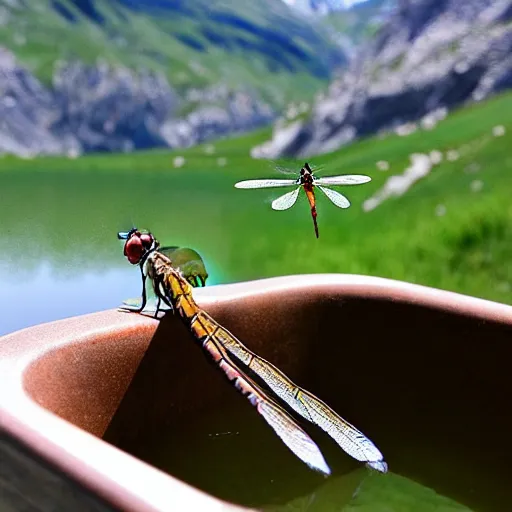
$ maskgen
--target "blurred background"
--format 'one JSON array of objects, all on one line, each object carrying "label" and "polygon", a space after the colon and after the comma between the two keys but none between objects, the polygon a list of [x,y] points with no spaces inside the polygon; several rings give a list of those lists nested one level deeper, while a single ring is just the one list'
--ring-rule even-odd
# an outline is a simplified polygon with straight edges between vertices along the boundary
[{"label": "blurred background", "polygon": [[[202,255],[210,275],[208,285],[300,273],[354,273],[394,278],[508,303],[512,303],[512,92],[512,0],[208,0],[0,0],[0,334],[43,322],[113,307],[141,292],[138,270],[127,263],[115,233],[135,226],[151,230],[163,244],[192,247]],[[279,178],[276,163],[299,171],[305,160],[322,167],[322,175],[368,174],[373,180],[363,186],[339,188],[353,203],[347,211],[335,207],[323,196],[318,198],[319,240],[315,238],[306,198],[288,211],[274,212],[269,204],[285,189],[237,190],[233,185],[242,179]]]}]

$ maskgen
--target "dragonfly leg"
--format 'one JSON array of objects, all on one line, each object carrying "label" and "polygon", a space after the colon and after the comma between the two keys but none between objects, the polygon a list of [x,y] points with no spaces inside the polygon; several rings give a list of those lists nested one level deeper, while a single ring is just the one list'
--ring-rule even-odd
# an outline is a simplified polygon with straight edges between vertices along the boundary
[{"label": "dragonfly leg", "polygon": [[160,310],[161,304],[161,299],[162,298],[158,297],[155,311],[154,318],[156,319]]},{"label": "dragonfly leg", "polygon": [[175,310],[173,305],[166,295],[162,293],[161,289],[161,283],[157,283],[154,287],[157,298],[157,302],[156,307],[154,318],[157,318],[159,312],[161,307],[162,301],[165,305],[166,304],[172,311],[174,315]]},{"label": "dragonfly leg", "polygon": [[168,297],[162,294],[158,291],[157,290],[158,300],[158,305],[157,310],[162,300],[169,308],[170,308],[174,315],[175,312],[175,309],[172,303],[168,298]]},{"label": "dragonfly leg", "polygon": [[146,276],[141,268],[142,286],[142,290],[141,305],[138,307],[130,307],[126,305],[119,308],[118,309],[122,311],[132,312],[136,312],[139,313],[143,311],[145,307],[147,302],[146,283]]},{"label": "dragonfly leg", "polygon": [[173,313],[174,315],[175,313],[175,309],[172,303],[166,298],[164,298],[164,303],[170,308]]}]

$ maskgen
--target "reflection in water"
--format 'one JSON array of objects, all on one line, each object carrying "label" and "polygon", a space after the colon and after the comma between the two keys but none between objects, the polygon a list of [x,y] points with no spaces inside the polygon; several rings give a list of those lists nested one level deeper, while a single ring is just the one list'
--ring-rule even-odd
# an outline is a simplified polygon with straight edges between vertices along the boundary
[{"label": "reflection in water", "polygon": [[404,477],[392,473],[378,474],[361,469],[340,477],[330,478],[322,485],[309,494],[295,499],[282,506],[272,507],[265,507],[265,512],[402,512],[471,512],[470,509],[436,493],[435,491]]}]

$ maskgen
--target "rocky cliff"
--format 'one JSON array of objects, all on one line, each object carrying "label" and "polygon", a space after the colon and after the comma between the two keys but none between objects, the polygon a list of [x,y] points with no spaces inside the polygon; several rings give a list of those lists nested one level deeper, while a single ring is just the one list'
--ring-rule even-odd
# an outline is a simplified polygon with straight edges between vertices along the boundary
[{"label": "rocky cliff", "polygon": [[467,102],[478,101],[512,86],[512,0],[401,0],[395,13],[354,61],[348,70],[332,83],[326,93],[317,99],[307,119],[276,123],[272,140],[254,149],[253,154],[258,157],[305,156],[333,151],[357,138],[418,120],[429,113],[449,110]]},{"label": "rocky cliff", "polygon": [[[0,151],[28,156],[39,154],[66,154],[73,156],[86,152],[109,151],[127,151],[159,147],[185,147],[224,135],[245,131],[270,123],[274,116],[273,110],[253,93],[241,90],[232,90],[220,85],[188,90],[186,98],[179,97],[162,73],[146,71],[136,71],[102,62],[92,65],[86,65],[80,62],[62,63],[56,67],[51,85],[45,86],[31,73],[18,63],[11,52],[0,48]],[[182,103],[195,105],[193,111],[187,115],[176,115]]]}]

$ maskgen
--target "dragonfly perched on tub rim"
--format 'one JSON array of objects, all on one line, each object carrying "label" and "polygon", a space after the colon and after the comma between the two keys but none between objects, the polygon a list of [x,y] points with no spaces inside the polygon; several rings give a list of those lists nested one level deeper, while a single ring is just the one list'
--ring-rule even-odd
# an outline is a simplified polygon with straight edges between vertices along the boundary
[{"label": "dragonfly perched on tub rim", "polygon": [[[182,275],[193,287],[204,287],[208,278],[208,274],[203,259],[195,250],[188,248],[176,246],[167,246],[161,247],[158,241],[157,250],[173,261],[174,267],[179,268]],[[141,263],[140,268],[142,283],[142,300],[139,306],[134,307],[135,299],[124,301],[124,305],[140,312],[145,309],[147,304],[146,283],[147,276],[144,271],[143,265]],[[136,227],[129,232],[117,234],[119,238],[127,237]],[[139,255],[129,255],[125,253],[129,260],[134,257],[138,259]],[[143,239],[147,235],[140,235]],[[159,304],[162,302],[157,298]]]},{"label": "dragonfly perched on tub rim", "polygon": [[[118,238],[125,240],[124,253],[130,263],[140,266],[151,280],[157,298],[178,314],[197,342],[241,393],[246,396],[258,412],[292,452],[310,467],[326,475],[330,474],[330,469],[316,443],[295,420],[288,410],[323,429],[346,453],[377,471],[386,472],[388,467],[381,453],[370,439],[310,392],[298,386],[276,367],[250,350],[244,344],[197,305],[193,297],[193,287],[173,265],[171,260],[159,251],[159,243],[151,233],[139,231],[135,228],[126,233],[118,233]],[[125,307],[121,310],[141,312],[140,308]],[[146,304],[145,295],[146,291],[144,287],[142,302]]]}]

